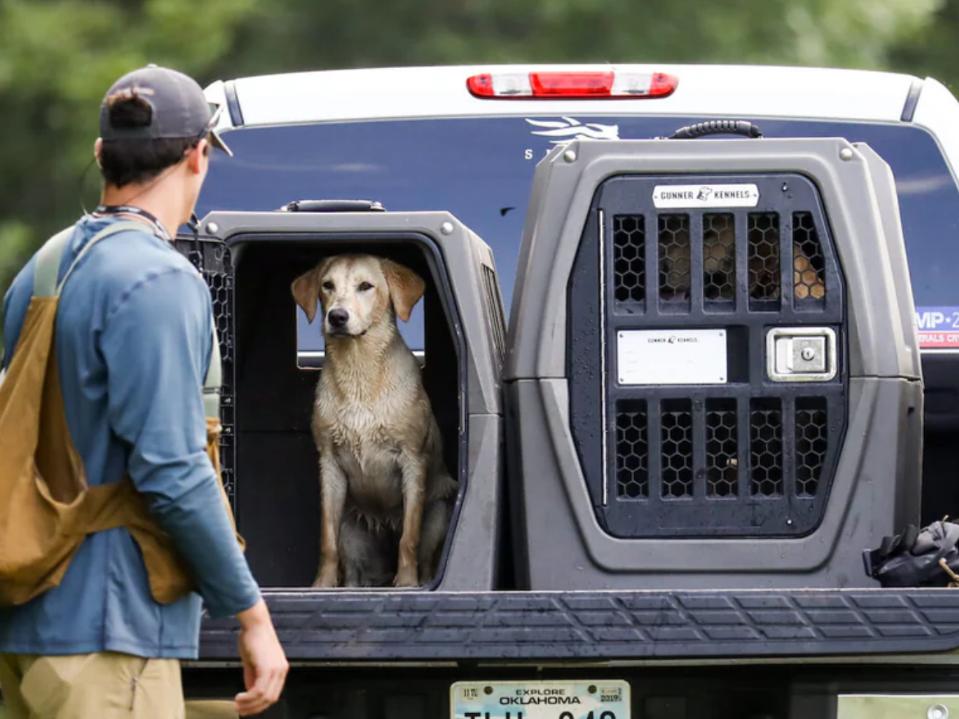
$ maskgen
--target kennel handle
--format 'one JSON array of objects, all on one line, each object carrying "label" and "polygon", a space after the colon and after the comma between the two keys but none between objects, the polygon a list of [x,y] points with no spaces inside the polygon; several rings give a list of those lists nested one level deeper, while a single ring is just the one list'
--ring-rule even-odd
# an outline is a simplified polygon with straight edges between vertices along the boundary
[{"label": "kennel handle", "polygon": [[677,130],[671,135],[669,139],[694,139],[710,135],[721,134],[734,134],[752,138],[759,138],[763,136],[758,126],[751,122],[743,120],[710,120],[682,127]]},{"label": "kennel handle", "polygon": [[353,200],[301,200],[289,202],[279,209],[288,212],[311,212],[318,213],[353,212],[382,212],[386,210],[380,202],[372,200]]}]

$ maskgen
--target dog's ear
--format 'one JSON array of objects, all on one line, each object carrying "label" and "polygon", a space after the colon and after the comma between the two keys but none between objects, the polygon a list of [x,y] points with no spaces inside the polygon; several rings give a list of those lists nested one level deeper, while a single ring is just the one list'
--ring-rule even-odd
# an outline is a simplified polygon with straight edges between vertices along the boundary
[{"label": "dog's ear", "polygon": [[408,321],[413,308],[423,295],[425,290],[425,283],[415,272],[402,265],[387,259],[381,259],[381,267],[386,278],[392,303],[397,316],[404,321]]},{"label": "dog's ear", "polygon": [[319,298],[321,271],[324,267],[320,265],[297,277],[291,284],[291,292],[296,302],[305,312],[309,322],[312,323],[316,315]]}]

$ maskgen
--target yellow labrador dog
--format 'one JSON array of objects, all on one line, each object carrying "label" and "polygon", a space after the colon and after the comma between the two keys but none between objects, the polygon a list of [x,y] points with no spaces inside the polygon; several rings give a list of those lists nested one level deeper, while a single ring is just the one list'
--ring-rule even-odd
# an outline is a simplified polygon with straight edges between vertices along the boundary
[{"label": "yellow labrador dog", "polygon": [[395,585],[405,587],[428,583],[432,579],[447,530],[456,484],[445,467],[439,430],[421,380],[419,364],[397,331],[396,317],[406,321],[425,290],[424,281],[408,268],[389,260],[368,255],[339,255],[330,257],[292,283],[292,295],[312,323],[320,304],[325,338],[325,363],[316,391],[312,428],[318,450],[322,506],[320,551],[322,556],[314,587]]}]

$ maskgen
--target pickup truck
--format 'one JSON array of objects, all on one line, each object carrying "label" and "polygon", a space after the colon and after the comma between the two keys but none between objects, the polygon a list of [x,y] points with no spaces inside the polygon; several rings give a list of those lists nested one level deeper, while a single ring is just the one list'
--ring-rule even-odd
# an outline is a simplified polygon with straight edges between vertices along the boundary
[{"label": "pickup truck", "polygon": [[[214,160],[200,203],[198,233],[180,237],[177,245],[204,270],[216,301],[226,374],[224,470],[242,534],[293,668],[282,701],[268,716],[403,719],[417,717],[649,719],[921,716],[944,719],[958,710],[959,592],[929,588],[883,589],[863,574],[828,586],[760,585],[694,589],[659,575],[654,586],[623,580],[563,586],[563,578],[540,582],[526,570],[516,462],[506,463],[502,446],[524,436],[504,398],[499,372],[516,330],[517,310],[507,339],[504,317],[523,281],[520,251],[537,162],[557,156],[567,144],[669,137],[677,128],[711,120],[748,120],[766,138],[838,138],[870,147],[893,171],[912,292],[924,387],[921,496],[910,498],[925,523],[959,512],[959,458],[953,437],[959,426],[959,247],[954,238],[959,210],[959,103],[938,81],[880,72],[765,67],[617,65],[436,67],[311,72],[220,81],[207,88],[208,99],[226,107],[220,125],[236,157]],[[453,300],[438,291],[436,300],[402,329],[409,346],[421,356],[451,462],[466,457],[486,473],[485,521],[448,543],[444,579],[421,590],[311,590],[317,555],[318,495],[308,423],[310,396],[323,362],[322,338],[284,295],[289,277],[313,257],[301,240],[311,233],[334,233],[337,252],[354,240],[386,246],[390,231],[411,241],[434,232],[439,247],[446,227],[459,246],[409,259],[454,287]],[[202,626],[200,658],[184,668],[185,692],[192,701],[228,698],[239,686],[234,623],[208,620]],[[471,376],[469,417],[455,384],[456,373]],[[455,300],[455,285],[483,287],[480,300]],[[459,342],[484,323],[482,351]],[[589,711],[564,704],[590,695],[604,702]],[[462,279],[470,251],[485,270]],[[475,444],[479,425],[492,434],[491,446]],[[321,200],[370,200],[339,205],[289,202]],[[439,335],[437,317],[456,318]],[[460,505],[463,521],[479,510]],[[717,624],[739,628],[735,633],[713,631]]]}]

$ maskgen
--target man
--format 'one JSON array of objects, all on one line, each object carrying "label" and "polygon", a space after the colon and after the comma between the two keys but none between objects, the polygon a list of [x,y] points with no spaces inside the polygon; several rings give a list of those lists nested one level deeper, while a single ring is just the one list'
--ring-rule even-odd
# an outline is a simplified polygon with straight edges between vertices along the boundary
[{"label": "man", "polygon": [[[288,667],[267,610],[240,549],[208,456],[201,386],[211,360],[213,331],[210,293],[197,271],[170,243],[178,227],[190,218],[207,171],[210,145],[228,151],[213,129],[214,118],[199,86],[186,75],[152,65],[123,76],[110,88],[102,104],[95,156],[105,181],[100,207],[76,223],[60,265],[61,278],[93,236],[112,223],[133,221],[135,227],[110,235],[90,248],[73,270],[61,293],[54,339],[68,430],[91,486],[129,478],[146,501],[151,515],[173,540],[211,616],[236,615],[241,627],[239,642],[246,690],[235,697],[240,715],[258,714],[278,699]],[[8,715],[45,718],[182,717],[184,712],[178,660],[197,656],[201,598],[193,593],[166,605],[153,600],[143,556],[126,528],[89,533],[70,563],[60,585],[19,606],[0,608],[0,681]],[[17,276],[5,299],[4,333],[7,364],[13,354],[33,290],[36,255]]]}]

